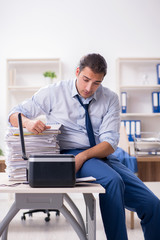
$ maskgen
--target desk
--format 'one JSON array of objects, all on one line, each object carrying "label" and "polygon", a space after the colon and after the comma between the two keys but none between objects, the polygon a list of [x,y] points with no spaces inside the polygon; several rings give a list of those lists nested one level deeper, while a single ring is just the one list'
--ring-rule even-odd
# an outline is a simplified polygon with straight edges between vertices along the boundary
[{"label": "desk", "polygon": [[138,177],[143,181],[148,181],[146,182],[153,181],[160,181],[160,157],[158,156],[146,156],[144,157],[140,156],[142,157],[137,157],[138,171]]},{"label": "desk", "polygon": [[[15,193],[15,198],[14,202],[6,215],[0,224],[0,237],[2,234],[2,240],[7,240],[8,226],[11,221],[20,209],[58,209],[70,223],[77,234],[80,240],[96,240],[96,200],[93,195],[93,193],[105,193],[105,189],[98,184],[86,183],[82,183],[73,188],[32,188],[26,184],[21,184],[13,187],[7,186],[0,187],[0,193]],[[84,220],[79,210],[72,200],[72,199],[67,195],[71,193],[81,193],[83,194],[86,206],[86,223]],[[15,182],[9,181],[5,173],[0,173],[0,185],[3,184],[7,185]],[[67,202],[73,213],[68,210],[65,204]]]}]

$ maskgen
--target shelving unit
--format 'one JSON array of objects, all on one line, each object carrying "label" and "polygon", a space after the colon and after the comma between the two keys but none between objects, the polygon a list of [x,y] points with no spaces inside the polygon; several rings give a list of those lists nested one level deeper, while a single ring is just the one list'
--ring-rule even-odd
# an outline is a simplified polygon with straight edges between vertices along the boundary
[{"label": "shelving unit", "polygon": [[7,62],[7,106],[8,112],[10,111],[12,107],[26,99],[30,98],[32,95],[42,87],[46,85],[47,85],[46,79],[43,75],[44,72],[49,71],[54,71],[58,77],[53,81],[56,82],[61,80],[61,62],[59,58],[54,58],[52,59],[8,59]]},{"label": "shelving unit", "polygon": [[[121,120],[141,120],[141,132],[160,132],[160,113],[153,113],[152,108],[152,91],[160,92],[160,86],[157,82],[157,72],[156,67],[159,62],[160,64],[160,58],[118,58],[117,61],[117,91],[121,100],[121,92],[127,92],[127,109],[126,113],[121,113]],[[160,157],[144,156],[144,157],[137,157],[138,167],[138,174],[140,178],[144,181],[160,181],[160,176],[155,169],[160,169]],[[134,146],[133,142],[130,142],[130,146],[131,152],[134,156]]]},{"label": "shelving unit", "polygon": [[156,65],[160,62],[160,58],[119,58],[117,61],[117,88],[118,86],[117,92],[119,93],[119,97],[121,97],[121,92],[127,92],[127,113],[121,113],[121,120],[141,120],[141,132],[155,132],[160,131],[160,123],[159,125],[160,117],[160,113],[152,113],[152,92],[156,91],[160,92],[160,85],[157,84],[157,78]]}]

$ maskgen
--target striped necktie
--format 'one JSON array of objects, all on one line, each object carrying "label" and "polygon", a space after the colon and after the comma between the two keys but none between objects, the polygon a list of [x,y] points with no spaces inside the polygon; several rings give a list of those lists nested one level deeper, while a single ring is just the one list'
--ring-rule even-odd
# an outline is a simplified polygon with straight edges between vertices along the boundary
[{"label": "striped necktie", "polygon": [[96,144],[93,130],[90,118],[88,111],[88,108],[91,101],[90,100],[89,104],[83,104],[78,94],[77,97],[78,100],[85,110],[85,120],[86,128],[90,144],[91,147],[95,146]]}]

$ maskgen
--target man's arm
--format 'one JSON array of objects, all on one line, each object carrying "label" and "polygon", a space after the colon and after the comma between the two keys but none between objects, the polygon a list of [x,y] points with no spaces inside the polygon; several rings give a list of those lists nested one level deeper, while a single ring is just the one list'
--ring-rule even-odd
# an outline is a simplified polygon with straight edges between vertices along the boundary
[{"label": "man's arm", "polygon": [[84,162],[88,160],[88,159],[95,158],[104,158],[113,153],[114,151],[114,150],[111,145],[107,142],[103,141],[105,142],[102,142],[93,147],[86,150],[80,153],[75,156],[76,168],[76,172],[80,169]]},{"label": "man's arm", "polygon": [[[22,126],[27,129],[27,130],[36,134],[43,132],[45,130],[50,128],[50,126],[46,126],[42,121],[38,120],[33,120],[29,119],[22,114],[21,113],[22,119]],[[14,113],[10,116],[9,120],[12,125],[12,126],[17,127],[18,127],[18,113]]]}]

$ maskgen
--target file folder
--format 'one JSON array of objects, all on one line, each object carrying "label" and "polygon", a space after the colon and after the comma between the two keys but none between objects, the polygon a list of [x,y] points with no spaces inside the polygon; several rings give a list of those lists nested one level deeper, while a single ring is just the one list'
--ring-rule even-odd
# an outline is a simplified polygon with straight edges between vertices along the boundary
[{"label": "file folder", "polygon": [[135,132],[135,136],[136,138],[140,138],[141,136],[141,121],[139,120],[137,120],[135,121],[136,125]]},{"label": "file folder", "polygon": [[160,112],[160,92],[158,92],[158,112]]},{"label": "file folder", "polygon": [[121,92],[121,111],[122,113],[126,113],[127,111],[127,93],[125,92]]},{"label": "file folder", "polygon": [[160,84],[160,64],[157,64],[157,83]]},{"label": "file folder", "polygon": [[127,137],[128,135],[128,139],[130,142],[130,131],[131,133],[130,128],[130,120],[126,120],[125,122]]},{"label": "file folder", "polygon": [[121,126],[123,126],[125,127],[125,120],[121,120],[121,124],[120,122]]},{"label": "file folder", "polygon": [[157,92],[152,92],[152,109],[153,113],[158,113],[159,111],[159,93]]},{"label": "file folder", "polygon": [[131,120],[130,123],[130,131],[131,129],[130,137],[130,141],[134,141],[135,134],[136,130],[136,125],[135,120]]}]

